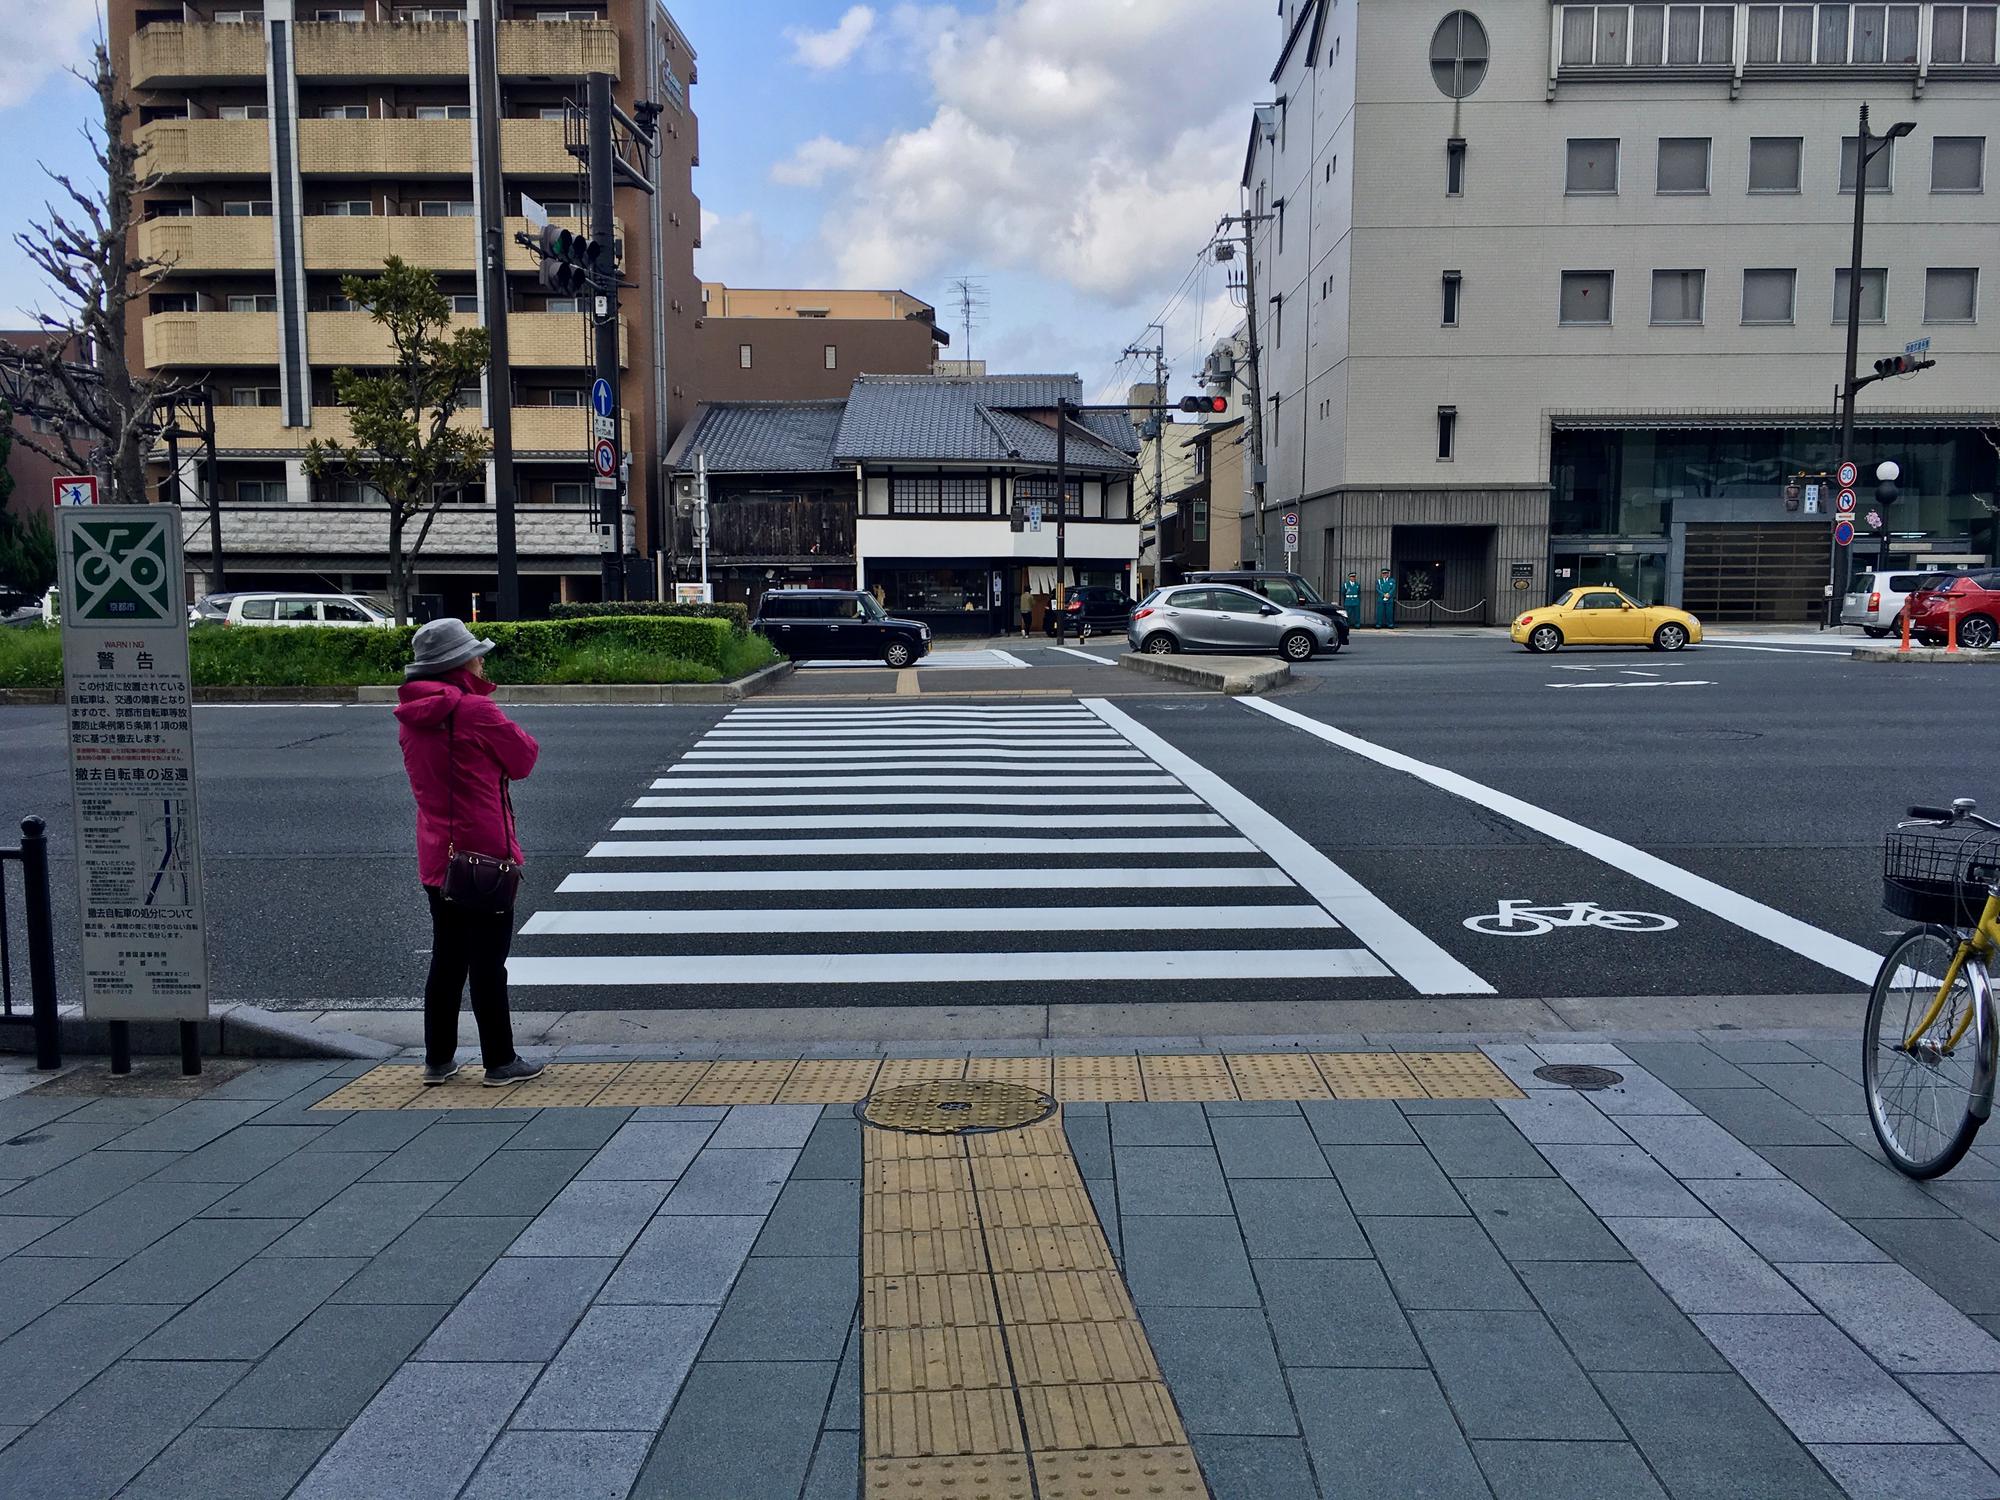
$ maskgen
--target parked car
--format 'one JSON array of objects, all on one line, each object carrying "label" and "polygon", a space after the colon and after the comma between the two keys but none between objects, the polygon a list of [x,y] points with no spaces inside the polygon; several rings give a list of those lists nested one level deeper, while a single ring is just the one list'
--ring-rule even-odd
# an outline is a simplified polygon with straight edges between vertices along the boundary
[{"label": "parked car", "polygon": [[1671,652],[1702,640],[1701,622],[1690,613],[1666,606],[1641,606],[1614,587],[1587,587],[1567,591],[1551,605],[1525,611],[1511,624],[1511,639],[1534,653],[1551,653],[1566,645],[1605,645],[1642,646]]},{"label": "parked car", "polygon": [[768,591],[760,598],[753,626],[793,660],[879,659],[892,668],[908,667],[931,650],[931,628],[921,622],[889,616],[870,594],[856,591],[815,589],[787,589]]},{"label": "parked car", "polygon": [[1902,572],[1862,572],[1855,575],[1843,600],[1840,623],[1860,626],[1868,636],[1880,639],[1900,630],[1900,613],[1910,597],[1924,588],[1938,588],[1958,574],[1946,572],[1917,570]]},{"label": "parked car", "polygon": [[[391,628],[393,617],[365,596],[344,594],[245,593],[210,597],[210,601],[220,607],[220,622],[229,626],[266,627]],[[198,602],[195,609],[202,610],[202,603]]]},{"label": "parked car", "polygon": [[1134,603],[1120,588],[1101,586],[1072,586],[1065,592],[1063,611],[1051,609],[1045,619],[1045,633],[1052,637],[1056,634],[1058,612],[1066,617],[1065,634],[1072,637],[1081,635],[1080,626],[1087,625],[1092,632],[1100,633],[1125,627]]},{"label": "parked car", "polygon": [[1957,617],[1956,640],[1961,645],[1976,649],[1991,648],[2000,638],[2000,571],[1951,575],[1936,587],[1922,589],[1912,595],[1905,607],[1909,612],[1912,635],[1928,646],[1945,645],[1950,637],[1950,620]]},{"label": "parked car", "polygon": [[1337,625],[1338,642],[1330,649],[1337,651],[1348,644],[1351,621],[1343,607],[1323,598],[1309,582],[1295,573],[1281,571],[1227,570],[1190,573],[1183,581],[1190,583],[1220,583],[1246,589],[1284,608],[1302,610],[1322,615]]},{"label": "parked car", "polygon": [[1313,611],[1284,608],[1244,589],[1209,584],[1181,585],[1154,590],[1133,610],[1126,634],[1133,649],[1152,654],[1171,654],[1182,651],[1217,651],[1251,655],[1274,652],[1289,661],[1306,661],[1321,650],[1336,652],[1340,638],[1336,623]]}]

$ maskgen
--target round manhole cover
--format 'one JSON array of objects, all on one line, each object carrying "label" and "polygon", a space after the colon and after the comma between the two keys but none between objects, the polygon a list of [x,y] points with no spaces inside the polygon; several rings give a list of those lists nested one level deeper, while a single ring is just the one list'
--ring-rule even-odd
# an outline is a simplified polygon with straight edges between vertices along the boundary
[{"label": "round manhole cover", "polygon": [[1008,1129],[1032,1124],[1053,1114],[1057,1103],[1052,1096],[1029,1086],[993,1081],[941,1080],[893,1087],[876,1092],[856,1106],[856,1113],[864,1122],[880,1128],[920,1134],[961,1134]]},{"label": "round manhole cover", "polygon": [[1553,1064],[1537,1068],[1534,1072],[1536,1077],[1552,1083],[1580,1090],[1593,1091],[1611,1087],[1623,1082],[1623,1075],[1608,1068],[1585,1064]]}]

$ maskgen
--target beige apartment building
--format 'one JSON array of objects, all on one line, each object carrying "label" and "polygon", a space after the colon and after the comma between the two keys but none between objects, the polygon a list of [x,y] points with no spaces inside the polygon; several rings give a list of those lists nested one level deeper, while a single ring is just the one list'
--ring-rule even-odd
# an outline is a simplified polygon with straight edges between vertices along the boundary
[{"label": "beige apartment building", "polygon": [[702,283],[702,313],[695,326],[704,402],[842,400],[859,374],[930,374],[950,336],[938,325],[936,308],[902,290],[736,289],[719,282]]},{"label": "beige apartment building", "polygon": [[[620,185],[614,206],[625,280],[620,327],[621,397],[630,475],[625,545],[637,555],[651,551],[664,509],[659,457],[695,399],[691,335],[703,309],[691,263],[700,221],[691,176],[698,159],[694,53],[671,15],[653,0],[467,0],[445,5],[372,0],[320,5],[303,0],[110,0],[110,42],[137,108],[132,122],[156,184],[145,196],[136,250],[171,263],[130,332],[147,365],[209,383],[216,403],[225,551],[230,587],[380,588],[385,573],[385,517],[354,484],[310,481],[301,462],[307,442],[347,432],[333,393],[334,370],[386,359],[380,330],[341,296],[341,277],[378,270],[389,254],[435,270],[465,324],[491,321],[479,272],[482,242],[504,249],[510,352],[508,379],[468,400],[467,421],[486,422],[495,402],[511,402],[523,612],[535,615],[557,598],[596,597],[601,569],[587,425],[592,340],[582,304],[542,292],[533,253],[513,240],[527,229],[524,194],[561,222],[587,228],[588,191],[566,113],[588,71],[610,72],[621,108],[658,102],[654,195]],[[461,613],[496,583],[493,510],[476,488],[444,505],[418,563],[419,590]],[[487,202],[479,170],[481,91],[472,86],[469,19],[496,26],[502,202]],[[183,473],[188,555],[198,570],[211,551],[196,464]]]},{"label": "beige apartment building", "polygon": [[1843,369],[1858,106],[1871,105],[1873,131],[1914,125],[1869,167],[1860,368],[1926,338],[1937,367],[1860,393],[1854,457],[1868,476],[1882,458],[1902,465],[1904,498],[1871,530],[1872,481],[1863,487],[1855,563],[1996,559],[1995,455],[1980,433],[2000,421],[2000,194],[1988,148],[2000,129],[1995,4],[1597,4],[1517,0],[1411,5],[1405,0],[1283,0],[1280,57],[1248,141],[1243,187],[1254,214],[1268,503],[1244,528],[1244,556],[1282,566],[1279,512],[1301,511],[1299,569],[1321,588],[1393,567],[1406,620],[1498,620],[1568,584],[1603,581],[1716,618],[1803,619],[1820,607],[1831,555],[1830,507],[1810,515],[1787,483],[1836,466],[1833,394]]}]

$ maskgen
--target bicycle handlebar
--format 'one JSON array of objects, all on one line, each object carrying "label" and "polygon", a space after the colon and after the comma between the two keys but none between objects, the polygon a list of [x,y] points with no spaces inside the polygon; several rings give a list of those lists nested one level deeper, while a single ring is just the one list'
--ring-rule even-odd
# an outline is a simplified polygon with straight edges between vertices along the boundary
[{"label": "bicycle handlebar", "polygon": [[1945,824],[1951,824],[1962,820],[1973,823],[1990,830],[2000,832],[2000,823],[1975,812],[1921,805],[1909,807],[1908,814],[1909,818]]}]

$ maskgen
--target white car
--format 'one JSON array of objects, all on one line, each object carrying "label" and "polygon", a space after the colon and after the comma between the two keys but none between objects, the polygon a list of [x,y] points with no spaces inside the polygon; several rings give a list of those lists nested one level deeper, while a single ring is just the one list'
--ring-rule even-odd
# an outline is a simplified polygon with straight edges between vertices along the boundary
[{"label": "white car", "polygon": [[1920,569],[1904,572],[1861,572],[1854,575],[1843,599],[1840,622],[1845,625],[1859,625],[1870,638],[1882,638],[1900,630],[1899,616],[1909,596],[1925,586],[1925,580],[1936,579],[1958,570]]},{"label": "white car", "polygon": [[[389,628],[394,624],[390,615],[364,596],[341,594],[239,593],[228,596],[219,621],[227,626],[280,627]],[[198,603],[197,608],[206,617],[215,618]],[[226,600],[218,596],[213,604],[224,605]]]}]

